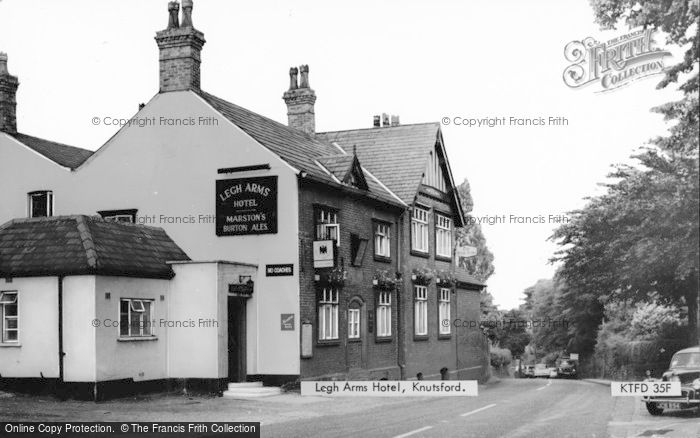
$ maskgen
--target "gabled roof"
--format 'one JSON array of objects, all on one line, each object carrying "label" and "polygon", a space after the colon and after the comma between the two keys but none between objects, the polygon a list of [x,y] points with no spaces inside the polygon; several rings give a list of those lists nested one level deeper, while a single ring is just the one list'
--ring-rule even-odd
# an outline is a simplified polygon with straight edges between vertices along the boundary
[{"label": "gabled roof", "polygon": [[340,154],[331,156],[321,157],[317,159],[318,163],[322,165],[327,170],[340,182],[344,181],[349,172],[361,170],[366,183],[368,192],[372,194],[377,198],[385,202],[393,204],[399,204],[406,208],[405,203],[388,189],[358,161],[356,166],[354,155]]},{"label": "gabled roof", "polygon": [[148,278],[171,278],[174,274],[167,261],[190,260],[182,249],[177,246],[161,228],[105,221],[97,217],[77,215],[11,220],[0,227],[0,277],[20,277],[74,275],[103,275]]},{"label": "gabled roof", "polygon": [[412,204],[416,195],[429,159],[429,152],[433,150],[438,140],[439,123],[422,123],[409,125],[318,133],[317,137],[331,143],[335,143],[347,150],[351,150],[354,145],[360,160],[367,169],[407,204]]},{"label": "gabled roof", "polygon": [[[223,116],[255,140],[278,156],[298,171],[304,172],[313,179],[343,189],[348,189],[356,194],[363,194],[367,197],[397,206],[405,207],[407,206],[376,178],[368,175],[366,171],[364,176],[368,185],[368,191],[354,188],[342,182],[348,170],[352,164],[353,156],[344,153],[336,147],[327,142],[258,114],[205,92],[201,91],[197,94]],[[335,172],[341,168],[344,172],[340,175]]]},{"label": "gabled roof", "polygon": [[14,134],[8,134],[21,143],[31,149],[60,165],[68,168],[72,170],[78,167],[88,158],[93,154],[93,151],[88,150],[51,141],[19,133]]},{"label": "gabled roof", "polygon": [[226,118],[241,129],[251,137],[277,155],[297,170],[302,171],[327,181],[334,181],[327,174],[320,169],[314,161],[316,157],[339,154],[338,149],[299,130],[292,128],[217,97],[203,91],[198,94],[209,104]]},{"label": "gabled roof", "polygon": [[[447,158],[444,150],[439,122],[426,123],[318,133],[317,138],[338,146],[344,149],[355,148],[359,159],[368,170],[392,192],[402,199],[405,204],[412,205],[418,192],[431,155],[437,144],[447,163]],[[448,194],[453,198],[455,214],[459,219],[458,226],[463,226],[464,217],[457,191]],[[448,164],[445,176],[450,182],[450,186],[454,186]]]}]

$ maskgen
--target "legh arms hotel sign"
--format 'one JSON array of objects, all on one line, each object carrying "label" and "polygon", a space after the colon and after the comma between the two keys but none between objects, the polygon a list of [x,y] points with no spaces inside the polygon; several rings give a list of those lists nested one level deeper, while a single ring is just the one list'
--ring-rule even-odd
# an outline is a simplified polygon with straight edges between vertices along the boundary
[{"label": "legh arms hotel sign", "polygon": [[216,180],[216,236],[224,236],[262,234],[270,234],[277,233],[277,176]]}]

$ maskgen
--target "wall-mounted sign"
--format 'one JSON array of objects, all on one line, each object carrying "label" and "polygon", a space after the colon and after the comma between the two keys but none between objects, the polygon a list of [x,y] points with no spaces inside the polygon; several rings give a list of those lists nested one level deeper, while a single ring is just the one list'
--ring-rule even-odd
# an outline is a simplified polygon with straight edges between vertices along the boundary
[{"label": "wall-mounted sign", "polygon": [[294,330],[295,322],[294,314],[281,314],[281,330],[284,331],[292,331]]},{"label": "wall-mounted sign", "polygon": [[313,241],[313,252],[314,268],[321,268],[334,267],[335,261],[335,245],[333,240],[325,240],[321,241]]},{"label": "wall-mounted sign", "polygon": [[254,288],[254,284],[252,282],[248,282],[250,283],[238,284],[233,283],[228,285],[228,291],[230,295],[242,297],[248,297],[252,296]]},{"label": "wall-mounted sign", "polygon": [[275,276],[293,276],[293,264],[267,264],[266,267],[266,276],[270,277]]},{"label": "wall-mounted sign", "polygon": [[216,180],[216,236],[226,236],[277,233],[277,176],[269,176],[261,177],[220,180]]}]

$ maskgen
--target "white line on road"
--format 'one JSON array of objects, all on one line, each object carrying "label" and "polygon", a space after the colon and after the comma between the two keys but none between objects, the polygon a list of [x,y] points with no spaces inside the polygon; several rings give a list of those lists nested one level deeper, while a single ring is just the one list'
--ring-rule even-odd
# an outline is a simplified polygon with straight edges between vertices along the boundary
[{"label": "white line on road", "polygon": [[403,438],[422,432],[428,430],[432,428],[432,426],[427,426],[396,436],[393,438]]},{"label": "white line on road", "polygon": [[552,382],[550,379],[546,385],[538,388],[535,390],[539,390],[537,391],[544,389],[549,386],[550,386]]},{"label": "white line on road", "polygon": [[471,415],[476,413],[493,407],[497,405],[495,404],[491,404],[480,408],[466,413],[459,415],[463,417]]}]

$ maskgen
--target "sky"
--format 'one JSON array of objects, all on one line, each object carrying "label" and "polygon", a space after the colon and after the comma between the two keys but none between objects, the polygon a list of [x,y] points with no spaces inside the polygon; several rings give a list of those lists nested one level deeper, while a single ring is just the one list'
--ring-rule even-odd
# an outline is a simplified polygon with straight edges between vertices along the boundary
[{"label": "sky", "polygon": [[[403,124],[449,120],[441,127],[456,184],[467,178],[471,185],[475,217],[505,217],[505,222],[481,225],[495,258],[495,273],[488,281],[488,289],[503,309],[519,306],[525,288],[553,274],[557,266],[548,263],[558,246],[547,239],[558,225],[552,219],[585,205],[585,197],[596,195],[614,163],[629,162],[629,156],[651,138],[666,133],[667,124],[648,109],[681,96],[674,87],[657,91],[658,75],[612,92],[597,94],[593,88],[570,89],[561,78],[568,64],[563,51],[568,42],[591,36],[602,41],[627,33],[628,28],[602,32],[594,22],[588,0],[405,1],[244,1],[194,0],[193,22],[207,40],[202,53],[202,89],[276,120],[286,123],[286,108],[281,98],[288,85],[290,66],[310,65],[310,84],[318,96],[315,109],[317,132],[371,127],[373,114],[399,114]],[[153,36],[167,25],[167,0],[0,0],[0,52],[8,52],[10,73],[19,77],[17,118],[19,132],[95,150],[116,132],[116,126],[93,126],[92,117],[129,118],[135,114],[139,103],[148,102],[158,89],[158,51]],[[569,124],[562,126],[520,126],[470,127],[453,123],[457,120],[490,117],[538,118],[565,117]],[[664,47],[663,36],[656,36],[658,46]],[[540,219],[545,223],[520,223]]]}]

